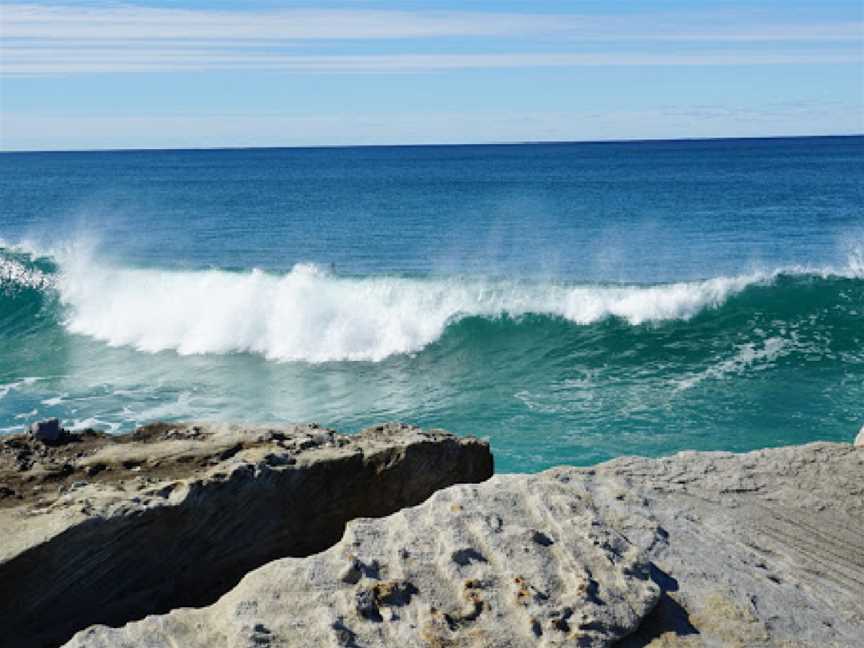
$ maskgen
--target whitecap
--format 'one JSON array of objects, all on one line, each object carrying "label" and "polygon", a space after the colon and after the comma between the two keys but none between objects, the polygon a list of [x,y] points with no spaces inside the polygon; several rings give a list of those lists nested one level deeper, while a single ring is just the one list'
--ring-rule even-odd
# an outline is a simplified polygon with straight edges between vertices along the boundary
[{"label": "whitecap", "polygon": [[57,289],[66,310],[64,324],[70,332],[89,336],[113,346],[128,346],[147,353],[172,351],[182,355],[203,354],[254,353],[271,360],[318,363],[332,361],[379,361],[394,355],[415,353],[440,338],[449,325],[470,316],[519,318],[531,314],[559,317],[584,326],[613,316],[634,325],[673,320],[687,320],[708,309],[717,308],[749,286],[774,282],[780,274],[826,274],[849,276],[856,270],[852,265],[840,271],[830,269],[792,268],[660,285],[593,285],[470,278],[339,277],[311,263],[297,264],[289,273],[275,274],[256,269],[240,273],[219,270],[177,271],[118,267],[93,260],[92,250],[82,253],[70,248],[61,255]]}]

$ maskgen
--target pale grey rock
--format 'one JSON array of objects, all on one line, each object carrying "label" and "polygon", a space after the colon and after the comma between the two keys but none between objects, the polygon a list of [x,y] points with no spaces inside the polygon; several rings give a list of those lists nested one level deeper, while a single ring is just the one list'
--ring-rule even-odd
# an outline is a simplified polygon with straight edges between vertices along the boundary
[{"label": "pale grey rock", "polygon": [[69,647],[260,646],[459,646],[578,646],[750,648],[860,647],[864,617],[864,453],[849,444],[821,443],[741,454],[687,452],[663,459],[622,458],[590,469],[558,468],[536,476],[498,476],[478,486],[455,486],[439,492],[424,504],[378,520],[358,520],[349,524],[343,541],[319,555],[273,562],[253,571],[214,605],[153,616],[115,629],[99,626],[80,632]]},{"label": "pale grey rock", "polygon": [[[114,436],[93,432],[69,436],[59,445],[46,445],[25,434],[0,439],[0,590],[0,647],[57,646],[79,630],[96,623],[118,624],[185,605],[208,605],[232,588],[246,572],[277,558],[313,554],[337,543],[348,520],[362,516],[382,516],[422,501],[437,490],[455,483],[481,481],[492,475],[492,459],[487,443],[397,424],[379,426],[348,437],[313,425],[255,428],[225,425],[153,424],[128,435]],[[263,643],[269,635],[263,629],[251,633]]]},{"label": "pale grey rock", "polygon": [[621,646],[686,646],[766,648],[842,647],[860,648],[864,631],[864,453],[849,444],[818,443],[739,454],[686,452],[660,460],[623,458],[589,470],[565,471],[586,485],[595,504],[614,527],[648,554],[654,565],[654,578],[664,589],[663,599],[638,634]]},{"label": "pale grey rock", "polygon": [[649,565],[642,553],[609,525],[591,501],[590,494],[580,483],[550,473],[533,476],[498,476],[480,485],[450,487],[433,495],[426,503],[378,520],[353,520],[339,543],[319,555],[273,562],[247,575],[238,586],[212,606],[202,609],[182,609],[114,629],[98,626],[79,633],[68,646],[95,648],[149,647],[272,646],[455,647],[604,646],[634,631],[658,601],[660,590],[649,578]]}]

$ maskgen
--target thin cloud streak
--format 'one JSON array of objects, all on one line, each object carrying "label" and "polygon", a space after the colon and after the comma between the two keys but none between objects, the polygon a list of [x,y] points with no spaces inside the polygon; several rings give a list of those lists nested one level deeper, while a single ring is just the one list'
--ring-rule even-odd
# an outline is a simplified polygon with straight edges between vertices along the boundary
[{"label": "thin cloud streak", "polygon": [[[117,5],[80,7],[15,4],[3,6],[0,21],[0,75],[8,77],[192,70],[272,70],[352,73],[497,68],[604,66],[678,66],[837,64],[862,62],[860,43],[864,23],[851,21],[806,25],[737,25],[719,22],[709,14],[686,13],[618,16],[551,15],[469,11],[317,10],[229,10],[169,9]],[[488,51],[489,40],[506,36],[510,51]],[[541,42],[546,52],[517,50]],[[459,39],[461,53],[450,54],[453,39]],[[760,43],[785,42],[784,47],[755,47]],[[304,51],[303,47],[315,41],[319,51]],[[421,41],[432,53],[417,53]],[[743,50],[739,43],[752,44]]]},{"label": "thin cloud streak", "polygon": [[[296,40],[373,40],[421,38],[556,35],[586,40],[721,41],[860,41],[864,24],[860,21],[844,21],[822,24],[767,25],[756,30],[720,24],[708,14],[664,14],[647,14],[624,17],[569,14],[541,14],[474,11],[322,10],[251,10],[239,11],[153,8],[116,5],[86,7],[7,4],[2,9],[2,30],[4,39],[40,41],[63,40],[173,40],[198,39],[291,41]],[[657,26],[647,32],[644,26],[653,22]]]},{"label": "thin cloud streak", "polygon": [[859,63],[861,57],[854,51],[825,54],[816,52],[762,53],[746,53],[724,52],[692,54],[603,54],[553,53],[468,54],[315,56],[198,52],[181,50],[143,51],[126,50],[108,51],[102,49],[74,51],[17,52],[14,48],[6,48],[0,68],[0,75],[15,76],[158,71],[209,70],[232,70],[245,69],[343,73],[348,72],[386,73],[463,69],[483,69],[553,67],[640,66],[715,66],[825,64]]},{"label": "thin cloud streak", "polygon": [[7,38],[49,39],[54,38],[100,39],[153,38],[169,39],[200,38],[266,39],[283,40],[425,38],[455,36],[496,36],[523,33],[546,33],[572,29],[581,23],[579,17],[521,14],[467,12],[422,12],[366,10],[305,10],[233,11],[120,7],[91,8],[81,7],[47,7],[36,5],[8,5],[3,12],[4,32]]}]

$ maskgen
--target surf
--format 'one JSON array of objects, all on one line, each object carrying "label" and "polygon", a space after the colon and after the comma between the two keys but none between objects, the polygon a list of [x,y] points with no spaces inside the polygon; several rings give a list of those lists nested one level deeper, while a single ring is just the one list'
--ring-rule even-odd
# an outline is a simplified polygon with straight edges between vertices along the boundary
[{"label": "surf", "polygon": [[585,328],[611,319],[635,327],[687,321],[706,313],[722,311],[734,299],[740,308],[756,299],[780,309],[787,303],[803,306],[802,297],[813,300],[813,283],[842,301],[842,288],[861,289],[860,260],[851,259],[847,269],[794,268],[656,285],[587,284],[465,277],[340,276],[313,263],[297,264],[287,273],[209,269],[185,271],[129,267],[101,262],[90,253],[62,251],[48,256],[7,249],[0,253],[0,297],[8,334],[12,317],[20,325],[22,316],[34,317],[39,308],[50,302],[56,323],[69,333],[86,336],[114,347],[130,347],[145,353],[173,352],[181,355],[251,353],[278,362],[382,361],[393,356],[417,353],[440,340],[450,328],[470,318],[524,322],[533,317],[552,319]]},{"label": "surf", "polygon": [[254,353],[275,361],[377,361],[396,355],[417,352],[440,338],[450,325],[470,317],[518,319],[530,314],[558,318],[583,326],[614,316],[634,325],[677,319],[688,319],[704,309],[718,307],[730,296],[767,277],[755,275],[659,286],[591,286],[466,278],[338,277],[313,264],[298,264],[288,273],[279,275],[257,270],[234,272],[215,270],[185,272],[105,267],[92,263],[64,268],[56,284],[61,303],[68,309],[63,323],[69,332],[93,337],[112,346],[129,346],[148,353],[173,351],[181,355],[200,354]]}]

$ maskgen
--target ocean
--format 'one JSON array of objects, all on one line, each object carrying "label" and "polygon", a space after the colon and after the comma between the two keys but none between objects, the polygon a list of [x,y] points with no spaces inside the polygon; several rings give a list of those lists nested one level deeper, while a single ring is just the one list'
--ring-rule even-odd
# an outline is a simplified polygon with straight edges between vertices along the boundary
[{"label": "ocean", "polygon": [[0,153],[0,434],[21,431],[30,421],[57,416],[69,427],[123,432],[153,420],[217,420],[260,423],[315,422],[349,433],[391,419],[489,438],[499,472],[533,472],[558,464],[587,465],[625,454],[660,456],[685,449],[737,451],[818,440],[851,440],[864,421],[864,137],[785,139],[346,148],[20,153]]}]

